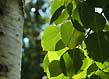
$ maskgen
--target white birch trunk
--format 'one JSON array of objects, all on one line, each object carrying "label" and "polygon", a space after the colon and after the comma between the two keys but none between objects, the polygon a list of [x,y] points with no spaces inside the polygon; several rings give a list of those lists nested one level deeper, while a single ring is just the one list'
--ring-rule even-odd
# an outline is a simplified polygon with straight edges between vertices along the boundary
[{"label": "white birch trunk", "polygon": [[20,79],[21,67],[21,60],[22,52],[21,54],[22,48],[22,43],[23,27],[23,21],[24,23],[23,17],[20,0],[0,0],[0,79]]}]

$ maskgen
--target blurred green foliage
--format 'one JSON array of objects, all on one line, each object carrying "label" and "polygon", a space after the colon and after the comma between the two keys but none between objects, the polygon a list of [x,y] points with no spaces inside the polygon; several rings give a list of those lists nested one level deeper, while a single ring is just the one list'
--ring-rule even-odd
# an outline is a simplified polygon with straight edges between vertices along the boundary
[{"label": "blurred green foliage", "polygon": [[[21,79],[42,79],[42,78],[45,74],[42,67],[41,67],[42,65],[41,64],[45,53],[43,51],[42,53],[41,43],[40,45],[41,41],[40,42],[41,38],[41,32],[43,29],[44,24],[48,22],[49,18],[49,16],[48,18],[49,14],[47,14],[47,10],[49,9],[49,2],[48,4],[47,0],[25,0],[28,2],[25,2],[25,10],[26,14],[25,19],[24,28],[23,43],[24,43],[22,51],[23,51],[22,66],[22,70]],[[43,13],[44,16],[42,16],[42,14]],[[41,12],[39,11],[42,11],[42,13]],[[46,15],[44,15],[45,13]]]}]

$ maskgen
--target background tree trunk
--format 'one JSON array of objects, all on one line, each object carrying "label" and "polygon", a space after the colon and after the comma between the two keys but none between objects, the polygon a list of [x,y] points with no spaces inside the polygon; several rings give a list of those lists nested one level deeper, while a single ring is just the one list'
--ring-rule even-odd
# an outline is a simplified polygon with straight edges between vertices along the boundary
[{"label": "background tree trunk", "polygon": [[22,8],[22,4],[21,0],[0,0],[0,79],[20,79],[21,66],[22,46],[22,42],[23,28],[23,24],[24,20],[23,19]]}]

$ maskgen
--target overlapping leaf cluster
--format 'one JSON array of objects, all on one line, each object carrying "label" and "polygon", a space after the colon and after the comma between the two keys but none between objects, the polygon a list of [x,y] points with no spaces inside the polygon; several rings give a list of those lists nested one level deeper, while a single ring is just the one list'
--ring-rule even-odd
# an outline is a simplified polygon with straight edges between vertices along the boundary
[{"label": "overlapping leaf cluster", "polygon": [[[42,46],[43,50],[48,51],[48,52],[45,57],[43,63],[44,71],[46,72],[49,79],[70,79],[68,78],[75,79],[109,79],[109,23],[108,25],[109,17],[109,1],[107,0],[54,0],[51,6],[51,12],[52,16],[50,22],[51,25],[45,29],[45,30],[42,37]],[[100,12],[98,11],[103,10]]]}]

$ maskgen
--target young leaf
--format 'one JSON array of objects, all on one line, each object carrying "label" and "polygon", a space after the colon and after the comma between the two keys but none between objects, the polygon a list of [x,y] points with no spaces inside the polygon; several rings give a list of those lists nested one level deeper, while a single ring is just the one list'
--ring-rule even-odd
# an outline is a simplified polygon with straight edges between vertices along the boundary
[{"label": "young leaf", "polygon": [[66,48],[64,48],[58,51],[48,51],[48,56],[49,62],[51,62],[55,60],[60,60],[61,56],[68,50],[67,46]]},{"label": "young leaf", "polygon": [[42,40],[41,42],[43,50],[50,51],[54,51],[55,49],[55,47],[57,43],[61,38],[60,33],[60,29],[58,27],[54,26],[51,26],[47,27],[43,33]]},{"label": "young leaf", "polygon": [[50,25],[51,24],[60,16],[62,12],[65,7],[65,5],[62,5],[62,6],[58,8],[52,16],[50,21]]},{"label": "young leaf", "polygon": [[64,10],[63,11],[60,16],[56,19],[55,24],[59,24],[65,21],[65,19],[66,21],[69,16],[69,14],[68,14],[66,9]]},{"label": "young leaf", "polygon": [[64,23],[61,27],[61,34],[62,40],[65,45],[66,46],[70,48],[74,48],[83,41],[84,35],[84,33],[82,33],[74,28],[72,24],[70,23],[72,22],[68,22]]},{"label": "young leaf", "polygon": [[44,72],[47,72],[47,69],[49,65],[48,54],[46,54],[45,58],[44,56],[43,64]]}]

